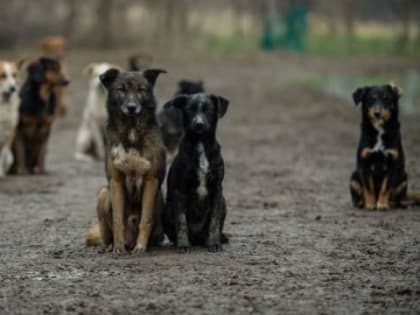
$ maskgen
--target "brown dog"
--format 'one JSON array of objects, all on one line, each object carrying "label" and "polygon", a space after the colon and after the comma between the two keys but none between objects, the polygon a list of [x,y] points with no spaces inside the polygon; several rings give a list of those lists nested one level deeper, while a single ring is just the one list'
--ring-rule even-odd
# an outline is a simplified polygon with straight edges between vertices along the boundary
[{"label": "brown dog", "polygon": [[[98,195],[97,209],[99,228],[94,226],[88,233],[86,237],[87,244],[94,245],[101,245],[106,249],[112,246],[114,253],[121,253],[133,249],[142,252],[146,251],[149,241],[156,242],[162,240],[163,230],[161,221],[163,206],[163,200],[161,186],[165,172],[165,154],[155,113],[156,109],[156,102],[153,92],[153,88],[158,75],[164,71],[156,69],[150,69],[139,72],[121,72],[116,69],[110,69],[99,77],[108,91],[106,108],[108,115],[106,130],[106,170],[109,186],[102,189]],[[97,237],[99,230],[100,238]]]},{"label": "brown dog", "polygon": [[[66,46],[66,41],[64,37],[60,36],[50,36],[44,37],[41,41],[41,48],[44,56],[52,57],[58,60],[61,64],[64,73],[66,73],[64,63],[65,52]],[[68,112],[69,108],[68,89],[63,86],[56,86],[57,102],[57,112],[60,116],[64,116]]]},{"label": "brown dog", "polygon": [[45,173],[45,158],[49,136],[55,113],[57,102],[56,87],[68,85],[69,82],[62,72],[60,64],[57,60],[49,58],[42,57],[28,65],[28,73],[27,78],[20,92],[21,102],[19,108],[19,118],[13,145],[15,160],[11,173],[23,174],[32,173],[36,173],[40,174]]}]

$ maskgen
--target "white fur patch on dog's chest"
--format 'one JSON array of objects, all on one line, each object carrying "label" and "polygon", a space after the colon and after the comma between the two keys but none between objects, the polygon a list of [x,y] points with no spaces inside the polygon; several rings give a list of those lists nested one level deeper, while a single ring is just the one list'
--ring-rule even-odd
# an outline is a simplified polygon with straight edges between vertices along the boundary
[{"label": "white fur patch on dog's chest", "polygon": [[204,147],[202,143],[197,144],[197,148],[199,159],[199,165],[197,173],[199,184],[197,190],[198,198],[203,199],[208,195],[207,186],[207,175],[209,171],[209,162],[205,152]]},{"label": "white fur patch on dog's chest", "polygon": [[381,152],[385,150],[385,146],[383,140],[384,130],[383,128],[379,126],[375,126],[375,128],[378,134],[377,133],[377,137],[376,142],[373,148],[373,151],[377,152]]},{"label": "white fur patch on dog's chest", "polygon": [[129,132],[129,136],[128,137],[131,142],[131,143],[135,143],[137,139],[137,134],[135,129],[131,129]]}]

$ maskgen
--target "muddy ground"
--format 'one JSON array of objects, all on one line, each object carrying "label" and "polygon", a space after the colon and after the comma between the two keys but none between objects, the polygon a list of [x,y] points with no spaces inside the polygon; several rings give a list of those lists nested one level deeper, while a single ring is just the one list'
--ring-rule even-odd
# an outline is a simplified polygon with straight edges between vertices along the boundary
[{"label": "muddy ground", "polygon": [[[86,81],[80,74],[82,67],[92,60],[106,59],[120,63],[122,54],[95,55],[71,53],[68,59],[73,81],[71,92],[73,107],[70,115],[57,123],[51,140],[47,166],[50,174],[46,176],[8,178],[0,183],[0,314],[241,314],[332,313],[349,314],[420,313],[420,208],[379,212],[362,211],[351,208],[348,180],[355,163],[355,152],[359,130],[359,111],[348,102],[311,89],[280,83],[292,73],[320,72],[338,74],[392,71],[403,71],[414,66],[412,62],[401,60],[375,59],[328,60],[281,56],[233,57],[190,62],[161,59],[156,62],[169,70],[169,74],[159,79],[156,94],[161,103],[170,96],[178,78],[203,78],[209,90],[226,96],[232,100],[228,113],[220,124],[219,136],[226,164],[225,193],[229,207],[225,231],[231,235],[231,240],[222,253],[212,254],[198,248],[188,255],[180,255],[170,248],[154,248],[144,255],[115,256],[111,253],[99,254],[95,248],[87,248],[83,242],[83,233],[96,221],[94,208],[96,191],[105,183],[102,163],[80,163],[73,159],[75,138],[86,94]],[[417,117],[403,117],[403,134],[411,189],[420,189],[420,129]]]}]

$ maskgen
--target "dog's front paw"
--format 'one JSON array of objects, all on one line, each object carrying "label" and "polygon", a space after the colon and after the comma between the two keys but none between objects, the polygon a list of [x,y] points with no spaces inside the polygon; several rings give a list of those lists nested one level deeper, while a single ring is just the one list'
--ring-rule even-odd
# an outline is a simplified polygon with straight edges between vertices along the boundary
[{"label": "dog's front paw", "polygon": [[366,205],[365,203],[365,209],[370,210],[374,210],[376,209],[376,205],[375,204],[371,204],[367,203]]},{"label": "dog's front paw", "polygon": [[17,168],[16,170],[16,174],[19,175],[27,175],[29,173],[27,169],[25,168]]},{"label": "dog's front paw", "polygon": [[214,253],[222,251],[222,247],[221,244],[213,244],[208,246],[208,251]]},{"label": "dog's front paw", "polygon": [[188,246],[177,246],[177,253],[182,254],[186,254],[190,252],[191,251],[191,247],[187,245]]},{"label": "dog's front paw", "polygon": [[386,210],[390,208],[389,206],[390,205],[386,203],[382,203],[378,202],[376,207],[378,211],[379,210]]},{"label": "dog's front paw", "polygon": [[127,253],[126,249],[125,249],[124,245],[120,246],[116,246],[114,245],[113,249],[113,253],[119,255],[121,255]]},{"label": "dog's front paw", "polygon": [[146,252],[147,250],[148,249],[140,244],[137,244],[134,249],[133,252],[135,254],[142,254]]}]

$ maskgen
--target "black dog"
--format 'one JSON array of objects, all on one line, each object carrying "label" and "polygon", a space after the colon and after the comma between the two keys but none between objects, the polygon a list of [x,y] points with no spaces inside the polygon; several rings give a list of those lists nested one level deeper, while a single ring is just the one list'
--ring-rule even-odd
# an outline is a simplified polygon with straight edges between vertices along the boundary
[{"label": "black dog", "polygon": [[29,65],[27,78],[20,92],[21,102],[19,110],[19,120],[13,145],[15,161],[10,172],[20,174],[35,173],[42,174],[46,172],[45,167],[45,158],[47,150],[47,146],[58,102],[57,93],[58,88],[68,85],[69,81],[62,72],[62,67],[58,60],[52,58],[42,57]]},{"label": "black dog", "polygon": [[227,110],[229,101],[223,97],[206,94],[196,94],[189,96],[183,95],[175,98],[172,102],[172,106],[182,111],[185,134],[180,145],[179,152],[175,159],[169,172],[168,183],[167,204],[164,217],[164,224],[165,230],[170,240],[174,242],[179,252],[187,252],[191,245],[206,245],[209,251],[214,252],[222,250],[221,243],[226,240],[222,233],[226,212],[226,206],[222,186],[224,175],[224,164],[219,145],[216,139],[216,131],[218,120],[224,116]]},{"label": "black dog", "polygon": [[[183,135],[183,128],[182,115],[180,111],[172,106],[170,101],[163,106],[162,111],[158,115],[158,119],[164,144],[167,149],[168,156],[168,160],[172,161],[175,156],[180,142]],[[204,87],[202,81],[195,81],[181,80],[178,84],[178,90],[175,94],[175,96],[182,95],[190,95],[204,92]]]},{"label": "black dog", "polygon": [[362,104],[361,136],[357,153],[357,169],[352,175],[350,188],[353,203],[355,207],[371,209],[386,209],[390,207],[401,207],[401,202],[407,198],[407,175],[405,169],[405,161],[401,138],[399,118],[398,118],[400,91],[395,85],[389,85],[358,88],[353,94],[355,105]]}]

